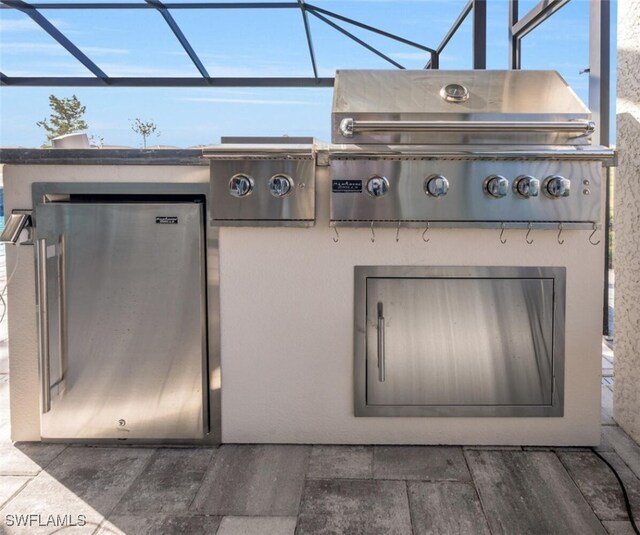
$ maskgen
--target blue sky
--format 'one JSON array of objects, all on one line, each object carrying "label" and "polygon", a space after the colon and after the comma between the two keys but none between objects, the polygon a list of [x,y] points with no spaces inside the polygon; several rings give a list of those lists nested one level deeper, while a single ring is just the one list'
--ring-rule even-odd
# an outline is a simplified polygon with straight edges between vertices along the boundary
[{"label": "blue sky", "polygon": [[[35,122],[49,116],[48,94],[65,97],[75,94],[87,108],[86,117],[90,133],[110,145],[140,146],[140,139],[130,128],[131,119],[154,120],[161,133],[148,143],[183,147],[215,143],[224,135],[310,135],[330,141],[331,89],[114,88],[4,88],[0,89],[0,146],[39,146],[47,139]],[[212,76],[312,76],[311,66],[299,10],[225,10],[205,11],[173,10],[173,15]],[[109,76],[199,76],[161,16],[153,10],[41,10],[50,20]],[[573,0],[522,41],[523,69],[557,69],[585,102],[588,97],[588,75],[578,73],[588,66],[588,0]],[[435,48],[465,5],[466,0],[315,0],[314,4]],[[5,9],[0,10],[0,70],[9,76],[86,76],[90,73],[28,17],[16,11]],[[389,64],[310,15],[311,26],[320,76],[332,76],[337,68],[393,68]],[[488,0],[488,68],[507,69],[507,0]],[[422,68],[428,58],[420,51],[341,23],[344,27],[408,68]],[[471,23],[470,16],[442,54],[441,69],[466,69],[471,67]],[[520,0],[520,11],[524,14],[536,4],[536,0]]]}]

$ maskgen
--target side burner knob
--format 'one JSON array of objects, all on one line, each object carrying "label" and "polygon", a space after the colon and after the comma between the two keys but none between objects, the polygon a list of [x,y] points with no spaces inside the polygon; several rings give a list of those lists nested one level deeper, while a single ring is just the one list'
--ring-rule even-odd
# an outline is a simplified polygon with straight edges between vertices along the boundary
[{"label": "side burner knob", "polygon": [[570,195],[570,188],[571,184],[570,180],[558,175],[550,175],[544,181],[543,186],[543,190],[546,195],[551,198],[555,198],[566,197]]},{"label": "side burner knob", "polygon": [[539,180],[529,175],[521,175],[516,178],[513,185],[513,189],[517,196],[524,198],[537,197],[539,194],[540,184]]},{"label": "side burner knob", "polygon": [[424,186],[424,190],[427,195],[435,197],[441,197],[446,195],[448,191],[449,187],[449,182],[444,176],[440,175],[431,175],[425,179]]},{"label": "side burner knob", "polygon": [[383,176],[374,175],[368,180],[366,185],[367,191],[371,196],[376,197],[381,197],[385,195],[388,191],[389,187],[389,182],[387,178]]},{"label": "side burner knob", "polygon": [[270,193],[275,197],[280,198],[285,196],[291,192],[293,184],[293,180],[289,176],[282,174],[276,174],[270,178],[268,185]]},{"label": "side burner knob", "polygon": [[501,198],[506,196],[509,190],[509,182],[506,178],[499,175],[489,175],[485,180],[483,186],[486,193],[490,196],[496,198]]},{"label": "side burner knob", "polygon": [[233,196],[239,198],[245,197],[250,194],[253,188],[254,183],[252,178],[248,175],[240,173],[235,175],[230,179],[229,186],[229,193]]}]

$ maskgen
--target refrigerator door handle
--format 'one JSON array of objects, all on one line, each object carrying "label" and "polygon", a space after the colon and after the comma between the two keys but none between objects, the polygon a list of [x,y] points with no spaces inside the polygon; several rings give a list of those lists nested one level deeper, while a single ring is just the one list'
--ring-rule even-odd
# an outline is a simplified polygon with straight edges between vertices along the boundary
[{"label": "refrigerator door handle", "polygon": [[51,408],[50,375],[49,329],[48,306],[47,275],[47,246],[46,239],[39,239],[37,249],[37,288],[38,310],[38,348],[40,375],[41,391],[41,410],[42,414],[49,412]]}]

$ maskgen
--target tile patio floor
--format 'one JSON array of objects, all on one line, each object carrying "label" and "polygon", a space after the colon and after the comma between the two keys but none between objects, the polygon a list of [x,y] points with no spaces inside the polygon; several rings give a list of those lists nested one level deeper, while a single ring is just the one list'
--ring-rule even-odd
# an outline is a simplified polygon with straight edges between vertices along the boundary
[{"label": "tile patio floor", "polygon": [[[291,446],[287,445],[225,445],[219,448],[94,447],[9,442],[9,386],[6,349],[0,344],[0,534],[164,534],[273,535],[297,533],[413,534],[632,534],[618,485],[612,473],[588,448]],[[617,468],[628,488],[633,509],[640,521],[640,448],[612,421],[612,376],[603,379],[602,442],[599,451]],[[18,515],[34,514],[31,527],[17,527]],[[37,526],[51,520],[85,525],[73,527]]]},{"label": "tile patio floor", "polygon": [[[68,534],[245,534],[338,533],[361,534],[457,533],[470,534],[632,534],[616,480],[606,466],[587,448],[295,446],[289,445],[224,445],[219,448],[89,447],[9,442],[8,375],[0,375],[0,533],[13,534],[63,533]],[[640,448],[611,420],[611,389],[605,385],[601,453],[618,469],[630,492],[632,505],[640,514]],[[66,518],[76,523],[84,517],[86,525],[74,527],[16,527],[20,514],[37,514],[37,522],[46,522],[50,515],[70,515]]]}]

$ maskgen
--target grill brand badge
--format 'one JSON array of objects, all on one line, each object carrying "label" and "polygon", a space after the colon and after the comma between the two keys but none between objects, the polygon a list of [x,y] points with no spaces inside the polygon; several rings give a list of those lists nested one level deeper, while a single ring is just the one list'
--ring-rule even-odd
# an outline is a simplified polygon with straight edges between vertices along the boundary
[{"label": "grill brand badge", "polygon": [[156,224],[170,225],[174,225],[178,224],[178,217],[176,216],[156,216]]},{"label": "grill brand badge", "polygon": [[362,192],[363,188],[363,180],[358,180],[334,179],[332,182],[332,193],[358,193]]}]

